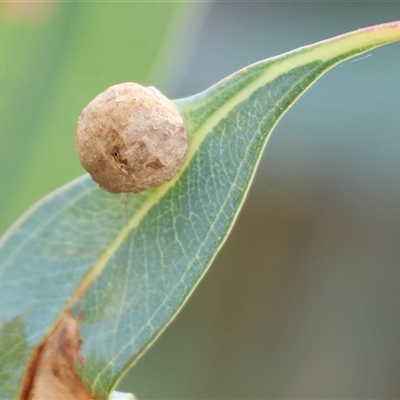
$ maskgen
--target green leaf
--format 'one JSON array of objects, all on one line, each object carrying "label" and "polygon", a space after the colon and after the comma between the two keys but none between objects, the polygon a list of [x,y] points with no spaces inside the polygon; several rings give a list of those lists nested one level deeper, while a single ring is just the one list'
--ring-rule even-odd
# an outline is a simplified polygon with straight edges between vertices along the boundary
[{"label": "green leaf", "polygon": [[[132,80],[148,85],[171,80],[171,68],[182,63],[182,54],[175,54],[182,50],[182,39],[176,40],[181,36],[186,38],[196,33],[192,25],[188,31],[186,24],[193,24],[194,17],[201,20],[204,6],[187,3],[165,2],[156,4],[131,2],[76,2],[34,2],[45,15],[24,23],[21,16],[6,13],[4,9],[13,2],[1,2],[0,7],[0,85],[1,89],[0,106],[0,148],[4,149],[0,162],[0,186],[3,190],[0,199],[0,235],[30,205],[52,190],[82,174],[82,169],[76,156],[75,147],[71,138],[76,129],[76,121],[81,109],[97,94],[113,84]],[[171,57],[171,48],[176,57]]]},{"label": "green leaf", "polygon": [[11,228],[0,243],[0,309],[1,343],[14,343],[0,348],[1,375],[8,376],[7,365],[15,367],[12,381],[0,382],[0,398],[9,398],[18,391],[13,382],[21,382],[33,352],[64,314],[72,310],[74,316],[81,316],[80,326],[84,364],[75,364],[79,374],[86,387],[99,399],[105,399],[121,376],[151,344],[175,316],[206,271],[230,231],[248,190],[257,164],[269,134],[278,121],[299,96],[326,71],[347,59],[400,39],[400,21],[357,31],[293,51],[252,65],[232,75],[201,94],[177,101],[188,127],[190,144],[188,158],[183,168],[172,181],[156,189],[129,196],[109,194],[97,188],[89,176],[85,176],[56,191],[43,200]]}]

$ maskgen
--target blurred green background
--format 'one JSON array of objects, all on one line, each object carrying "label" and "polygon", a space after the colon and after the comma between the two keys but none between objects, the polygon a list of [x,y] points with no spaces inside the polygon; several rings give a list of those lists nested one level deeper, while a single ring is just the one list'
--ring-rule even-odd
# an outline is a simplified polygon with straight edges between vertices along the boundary
[{"label": "blurred green background", "polygon": [[[400,154],[400,43],[373,51],[371,55],[344,63],[327,74],[296,103],[274,131],[247,200],[232,233],[204,280],[173,323],[121,382],[118,390],[134,392],[138,399],[351,398],[400,398]],[[132,81],[155,86],[174,99],[194,94],[249,63],[354,29],[400,19],[400,2],[264,2],[193,3],[185,2],[46,3],[0,4],[0,147],[0,229],[1,233],[28,207],[51,190],[84,173],[75,156],[73,135],[80,110],[97,94],[113,83]]]}]

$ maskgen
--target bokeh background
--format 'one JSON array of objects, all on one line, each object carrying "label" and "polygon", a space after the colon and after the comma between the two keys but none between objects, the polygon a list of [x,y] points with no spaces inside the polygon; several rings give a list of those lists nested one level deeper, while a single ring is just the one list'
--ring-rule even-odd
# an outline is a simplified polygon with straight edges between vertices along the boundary
[{"label": "bokeh background", "polygon": [[[201,399],[312,398],[400,399],[400,104],[400,44],[393,44],[335,68],[319,81],[295,104],[276,128],[266,150],[249,195],[233,231],[206,276],[177,318],[120,383],[119,390],[133,392],[140,399]],[[322,2],[215,2],[106,2],[0,3],[0,233],[41,196],[83,173],[74,153],[74,134],[78,113],[94,96],[112,84],[127,80],[155,86],[174,99],[199,92],[232,72],[251,63],[329,37],[366,26],[400,19],[400,2]]]}]

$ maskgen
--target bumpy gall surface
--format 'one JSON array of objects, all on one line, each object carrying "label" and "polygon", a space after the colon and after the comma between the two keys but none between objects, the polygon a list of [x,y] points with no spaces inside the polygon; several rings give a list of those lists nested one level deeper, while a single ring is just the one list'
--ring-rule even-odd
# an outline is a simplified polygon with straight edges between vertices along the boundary
[{"label": "bumpy gall surface", "polygon": [[187,150],[187,135],[183,120],[175,104],[153,87],[146,87],[133,83],[123,83],[109,88],[98,96],[84,108],[79,118],[76,139],[77,151],[82,165],[91,175],[101,188],[113,193],[130,192],[139,192],[146,189],[159,186],[173,178],[182,166],[186,158]]}]

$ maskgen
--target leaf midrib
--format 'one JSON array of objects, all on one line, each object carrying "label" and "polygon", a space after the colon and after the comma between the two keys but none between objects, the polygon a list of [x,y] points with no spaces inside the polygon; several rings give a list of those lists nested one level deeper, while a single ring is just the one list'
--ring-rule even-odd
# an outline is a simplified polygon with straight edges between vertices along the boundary
[{"label": "leaf midrib", "polygon": [[[161,199],[176,183],[184,173],[206,137],[212,132],[214,128],[227,114],[231,110],[247,99],[256,90],[282,75],[282,70],[286,70],[285,63],[289,64],[291,70],[316,61],[332,60],[334,56],[338,57],[335,61],[325,67],[327,71],[353,55],[356,42],[360,40],[357,36],[362,35],[358,48],[366,41],[368,45],[356,54],[361,54],[374,48],[397,39],[400,33],[396,32],[388,39],[383,32],[398,27],[399,23],[394,22],[393,24],[380,26],[370,29],[368,33],[376,38],[372,45],[365,36],[366,32],[357,31],[352,33],[338,36],[339,39],[335,43],[333,52],[331,39],[297,49],[293,52],[289,52],[275,58],[262,61],[253,65],[265,64],[272,61],[270,67],[259,77],[242,90],[232,97],[222,106],[193,133],[186,161],[181,169],[171,181],[154,190],[153,195],[147,198],[142,205],[105,250],[98,260],[93,266],[73,293],[67,303],[66,310],[71,309],[87,290],[95,279],[99,276],[115,252],[122,244],[131,231],[137,227],[152,207],[156,205]],[[324,44],[328,44],[331,50],[326,51]],[[187,112],[182,103],[182,113]],[[298,53],[293,57],[288,57],[294,53]]]}]

